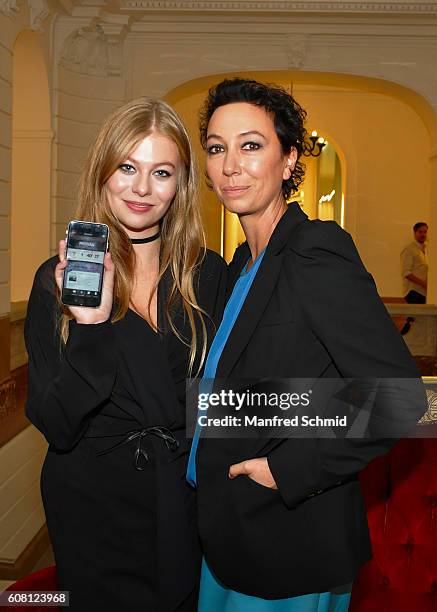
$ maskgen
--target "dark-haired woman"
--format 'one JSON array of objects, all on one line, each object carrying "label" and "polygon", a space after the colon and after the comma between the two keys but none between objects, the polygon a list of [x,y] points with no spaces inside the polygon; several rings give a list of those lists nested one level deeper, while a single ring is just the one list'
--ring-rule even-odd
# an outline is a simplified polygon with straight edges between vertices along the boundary
[{"label": "dark-haired woman", "polygon": [[[342,378],[375,377],[412,378],[421,389],[417,367],[378,296],[372,277],[366,272],[350,236],[334,222],[310,221],[297,204],[285,204],[304,176],[301,161],[305,137],[305,112],[285,90],[244,79],[223,80],[210,91],[201,118],[201,140],[207,154],[206,171],[214,190],[227,209],[239,216],[247,241],[237,249],[229,269],[228,299],[224,316],[208,356],[204,377],[221,379]],[[347,610],[352,582],[360,566],[371,557],[367,524],[357,474],[372,458],[388,450],[393,441],[384,439],[368,440],[280,438],[216,439],[194,436],[187,479],[197,485],[200,533],[204,551],[199,610],[203,612],[340,612]],[[403,419],[413,424],[426,407],[419,401]]]}]

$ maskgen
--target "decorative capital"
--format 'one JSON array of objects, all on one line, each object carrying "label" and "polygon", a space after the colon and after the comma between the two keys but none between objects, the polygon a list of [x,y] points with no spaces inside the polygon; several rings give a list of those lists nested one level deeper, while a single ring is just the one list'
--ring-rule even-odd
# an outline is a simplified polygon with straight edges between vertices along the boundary
[{"label": "decorative capital", "polygon": [[10,16],[12,13],[17,12],[19,11],[19,7],[16,0],[0,0],[0,13],[6,16]]},{"label": "decorative capital", "polygon": [[101,24],[97,24],[94,29],[85,28],[81,28],[72,33],[66,40],[61,56],[60,65],[69,70],[83,74],[99,76],[120,76],[122,68],[122,46],[120,40],[114,37],[113,32],[107,34]]},{"label": "decorative capital", "polygon": [[37,31],[43,31],[42,25],[43,21],[47,18],[50,12],[47,2],[47,0],[28,0],[28,2],[30,13],[30,25],[32,30]]},{"label": "decorative capital", "polygon": [[437,423],[437,391],[427,388],[426,393],[428,404],[428,410],[419,421],[419,425],[424,425],[433,424]]},{"label": "decorative capital", "polygon": [[289,69],[302,69],[306,60],[309,37],[305,35],[286,35],[286,49],[287,65]]},{"label": "decorative capital", "polygon": [[437,15],[437,6],[435,1],[420,2],[419,0],[402,1],[398,0],[387,1],[335,0],[233,0],[121,0],[121,8],[125,10],[144,10],[161,12],[167,10],[190,12],[208,11],[245,12],[249,10],[253,12],[277,12],[281,13],[300,12],[327,13],[332,12],[343,13],[418,14],[424,15],[429,14]]}]

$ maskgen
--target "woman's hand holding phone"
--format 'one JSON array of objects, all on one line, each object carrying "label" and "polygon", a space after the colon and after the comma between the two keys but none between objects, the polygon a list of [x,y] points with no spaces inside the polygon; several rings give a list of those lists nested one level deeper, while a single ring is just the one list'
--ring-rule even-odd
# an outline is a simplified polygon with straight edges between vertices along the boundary
[{"label": "woman's hand holding phone", "polygon": [[[105,272],[103,278],[102,297],[100,306],[96,308],[92,308],[81,306],[68,306],[70,313],[78,324],[95,324],[104,322],[110,318],[113,301],[113,293],[115,268],[109,252],[106,252],[104,260],[104,266]],[[59,242],[59,262],[55,269],[55,278],[59,291],[62,291],[63,273],[67,265],[67,261],[65,256],[66,242],[64,239]]]}]

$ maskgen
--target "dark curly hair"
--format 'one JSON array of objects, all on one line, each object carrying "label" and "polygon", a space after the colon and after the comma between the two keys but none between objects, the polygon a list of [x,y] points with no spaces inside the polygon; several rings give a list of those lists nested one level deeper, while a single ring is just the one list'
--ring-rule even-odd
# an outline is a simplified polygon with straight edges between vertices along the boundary
[{"label": "dark curly hair", "polygon": [[289,179],[282,181],[282,192],[286,200],[297,191],[304,177],[305,167],[300,159],[305,149],[306,130],[304,126],[307,113],[285,89],[277,85],[260,83],[254,80],[238,78],[224,80],[209,90],[207,98],[200,112],[200,139],[202,147],[206,150],[207,130],[209,122],[215,110],[222,106],[232,103],[243,102],[264,108],[273,118],[274,127],[282,148],[283,154],[287,155],[293,146],[297,152],[297,161],[294,169]]},{"label": "dark curly hair", "polygon": [[428,228],[428,224],[425,222],[417,222],[413,227],[413,231],[414,233],[419,229],[424,226]]}]

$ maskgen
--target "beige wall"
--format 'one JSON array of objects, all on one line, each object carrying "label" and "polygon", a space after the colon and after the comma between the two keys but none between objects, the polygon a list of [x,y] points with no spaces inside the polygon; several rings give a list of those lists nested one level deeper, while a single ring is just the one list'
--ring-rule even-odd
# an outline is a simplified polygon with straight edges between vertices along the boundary
[{"label": "beige wall", "polygon": [[313,157],[306,157],[304,161],[305,165],[305,178],[299,189],[304,191],[304,202],[303,209],[306,214],[312,219],[317,217],[317,184],[318,160]]},{"label": "beige wall", "polygon": [[11,127],[12,107],[12,54],[13,36],[10,31],[9,20],[0,14],[0,31],[2,35],[0,39],[0,316],[10,311],[10,216],[11,168],[12,131]]},{"label": "beige wall", "polygon": [[295,85],[293,94],[308,112],[308,129],[315,129],[340,149],[345,162],[345,227],[353,236],[365,265],[374,276],[380,293],[389,297],[402,294],[399,266],[399,254],[404,245],[412,239],[412,225],[419,220],[429,221],[430,215],[430,186],[431,182],[429,158],[430,142],[428,131],[417,113],[401,101],[383,94],[308,85]]},{"label": "beige wall", "polygon": [[[428,260],[435,266],[434,262],[437,262],[437,145],[430,157],[431,187],[431,207],[429,220],[430,222],[430,232],[431,238],[428,250]],[[428,279],[428,286],[427,297],[428,301],[437,304],[437,273],[431,274]],[[434,229],[434,240],[432,240],[433,231]],[[437,127],[437,113],[435,121]]]},{"label": "beige wall", "polygon": [[88,148],[105,118],[116,108],[124,103],[124,83],[122,78],[77,74],[60,66],[58,74],[57,108],[55,120],[56,140],[56,160],[54,167],[53,215],[52,219],[53,227],[51,248],[53,253],[57,251],[58,241],[65,236],[66,225],[74,216],[79,175],[84,163]]},{"label": "beige wall", "polygon": [[22,31],[14,44],[13,74],[12,173],[11,212],[11,302],[28,300],[36,268],[50,255],[50,181],[52,132],[50,128],[51,118],[48,83],[45,64],[37,33],[30,31]]},{"label": "beige wall", "polygon": [[194,94],[173,103],[174,107],[181,117],[185,124],[190,135],[197,156],[201,181],[201,192],[203,219],[205,224],[208,247],[222,253],[222,208],[212,191],[207,187],[204,175],[205,155],[200,144],[199,138],[198,121],[198,112],[206,95],[203,92],[198,94]]}]

